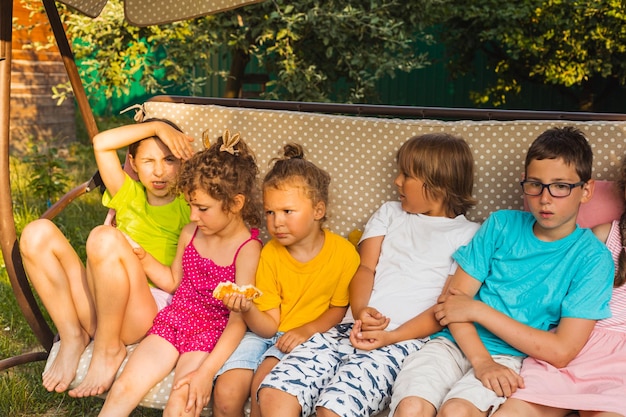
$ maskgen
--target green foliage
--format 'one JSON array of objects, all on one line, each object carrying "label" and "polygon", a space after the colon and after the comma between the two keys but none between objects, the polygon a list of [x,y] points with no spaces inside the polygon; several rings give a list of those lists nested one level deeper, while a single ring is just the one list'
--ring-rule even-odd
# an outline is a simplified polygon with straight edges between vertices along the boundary
[{"label": "green foliage", "polygon": [[430,15],[439,26],[442,40],[445,44],[449,55],[450,68],[458,75],[467,72],[479,51],[487,55],[489,68],[497,73],[497,83],[484,91],[474,95],[475,102],[501,104],[512,94],[520,94],[520,81],[529,81],[557,88],[575,102],[581,110],[592,110],[608,94],[618,86],[626,86],[626,4],[620,0],[523,0],[515,2],[506,2],[495,0],[471,0],[460,2],[445,0],[441,6],[433,9]]},{"label": "green foliage", "polygon": [[64,160],[59,157],[59,150],[54,147],[49,147],[31,142],[29,145],[29,150],[27,154],[24,158],[24,162],[31,164],[31,173],[28,187],[31,193],[37,198],[45,201],[48,206],[67,191],[67,185],[69,178],[66,172],[67,166]]},{"label": "green foliage", "polygon": [[[277,1],[265,2],[230,13],[215,16],[223,27],[231,22],[230,30],[231,43],[257,58],[277,78],[270,83],[272,88],[269,98],[305,101],[328,101],[332,99],[344,102],[363,102],[373,99],[375,81],[386,75],[393,76],[396,71],[409,71],[427,64],[426,56],[414,54],[415,43],[418,39],[429,41],[428,37],[420,32],[424,1],[409,2],[390,0],[364,2],[360,1],[333,1],[301,0],[297,2]],[[332,91],[338,80],[346,81],[347,91]]]},{"label": "green foliage", "polygon": [[[349,0],[335,1],[305,0],[291,1],[281,0],[267,1],[219,14],[166,25],[141,28],[131,26],[123,20],[122,2],[110,1],[100,17],[94,20],[75,14],[65,14],[65,22],[72,39],[76,58],[81,60],[88,92],[103,91],[107,98],[128,94],[129,80],[139,80],[149,93],[161,92],[173,85],[192,94],[198,94],[208,75],[218,73],[218,69],[210,67],[210,58],[226,50],[233,57],[256,58],[270,75],[276,76],[269,85],[271,92],[266,98],[287,100],[328,101],[332,98],[339,101],[364,101],[373,99],[375,81],[385,75],[392,75],[397,71],[409,71],[427,64],[425,55],[414,55],[415,41],[429,42],[430,38],[421,32],[425,5],[435,0],[407,1],[400,0]],[[332,91],[337,80],[345,81],[346,91]],[[59,86],[54,96],[59,99],[67,93]]]}]

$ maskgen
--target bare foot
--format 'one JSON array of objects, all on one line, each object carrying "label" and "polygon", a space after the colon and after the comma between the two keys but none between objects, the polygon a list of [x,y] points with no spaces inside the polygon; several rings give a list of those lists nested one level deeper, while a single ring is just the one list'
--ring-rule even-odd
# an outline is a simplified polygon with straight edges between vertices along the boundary
[{"label": "bare foot", "polygon": [[60,344],[59,350],[55,359],[49,368],[43,373],[42,378],[43,386],[49,391],[63,392],[69,388],[70,383],[74,380],[80,358],[86,347],[89,342],[89,337],[85,332],[80,337],[73,339],[68,337],[64,337]]},{"label": "bare foot", "polygon": [[82,382],[75,388],[67,393],[71,396],[79,398],[84,397],[100,395],[109,389],[113,382],[117,372],[126,355],[126,348],[121,342],[118,349],[108,350],[99,352],[94,345],[94,352],[87,374]]}]

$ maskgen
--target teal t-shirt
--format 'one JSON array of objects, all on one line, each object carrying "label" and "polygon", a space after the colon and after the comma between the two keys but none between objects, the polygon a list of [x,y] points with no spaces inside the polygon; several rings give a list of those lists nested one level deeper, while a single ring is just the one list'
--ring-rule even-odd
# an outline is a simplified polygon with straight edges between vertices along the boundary
[{"label": "teal t-shirt", "polygon": [[[503,210],[492,214],[485,222],[468,245],[457,250],[453,257],[468,274],[482,283],[475,298],[522,323],[545,331],[556,327],[562,317],[589,319],[595,320],[610,317],[609,302],[611,296],[614,273],[614,264],[610,253],[604,244],[597,239],[590,230],[577,227],[574,232],[562,239],[552,242],[541,241],[533,233],[534,218],[530,212]],[[521,352],[512,347],[481,326],[476,324],[478,334],[490,354],[504,354],[516,356],[526,356]],[[432,337],[442,336],[454,340],[447,328]]]},{"label": "teal t-shirt", "polygon": [[160,262],[169,266],[175,257],[179,235],[182,229],[190,220],[190,208],[182,195],[174,199],[171,203],[160,206],[155,206],[148,204],[144,186],[127,175],[125,181],[121,189],[113,196],[107,191],[103,194],[102,201],[103,205],[116,210],[116,218],[117,228],[129,236]]}]

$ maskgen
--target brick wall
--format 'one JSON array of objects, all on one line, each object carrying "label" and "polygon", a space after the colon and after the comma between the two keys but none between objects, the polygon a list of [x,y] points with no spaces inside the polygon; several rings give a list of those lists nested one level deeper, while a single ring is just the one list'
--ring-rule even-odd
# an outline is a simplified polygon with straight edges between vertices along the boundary
[{"label": "brick wall", "polygon": [[17,0],[14,4],[14,16],[17,22],[13,34],[13,48],[11,78],[11,145],[14,151],[20,152],[29,138],[60,146],[76,140],[75,113],[73,100],[68,100],[58,107],[52,96],[52,87],[68,80],[63,63],[56,47],[38,52],[27,47],[47,43],[51,34],[45,13],[39,13],[29,16],[30,11],[25,8],[21,1]]}]

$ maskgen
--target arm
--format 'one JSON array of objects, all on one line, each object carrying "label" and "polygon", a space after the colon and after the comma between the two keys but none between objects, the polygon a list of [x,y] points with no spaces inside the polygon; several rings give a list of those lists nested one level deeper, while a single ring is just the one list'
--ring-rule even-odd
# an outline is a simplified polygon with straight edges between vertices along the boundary
[{"label": "arm", "polygon": [[141,263],[146,276],[159,288],[169,293],[173,293],[179,285],[183,276],[182,263],[182,258],[185,248],[189,243],[196,227],[194,223],[190,223],[184,227],[178,239],[177,250],[176,255],[170,267],[162,264],[135,242],[130,237],[126,236],[134,251]]},{"label": "arm", "polygon": [[[190,412],[195,404],[196,417],[198,417],[202,409],[208,402],[211,396],[214,377],[237,347],[241,341],[246,331],[246,325],[241,314],[237,312],[231,311],[227,325],[213,350],[196,370],[180,379],[175,384],[173,389],[177,389],[186,384],[190,385],[186,411]],[[237,257],[235,282],[239,285],[254,285],[256,270],[260,253],[261,245],[254,241],[250,241],[242,247]]]},{"label": "arm", "polygon": [[376,330],[364,331],[360,320],[356,321],[350,335],[350,339],[353,346],[359,349],[366,350],[371,350],[408,340],[413,339],[425,338],[442,329],[442,327],[435,318],[433,306],[403,324],[396,329],[391,331],[383,330]]},{"label": "arm", "polygon": [[[496,363],[482,342],[472,322],[458,322],[449,324],[448,328],[454,339],[473,367],[476,376],[482,383],[486,387],[493,390],[499,396],[509,396],[524,384],[521,377],[508,367]],[[482,283],[472,277],[459,266],[449,283],[444,289],[438,303],[444,302],[454,288],[472,298],[478,291]]]},{"label": "arm", "polygon": [[389,323],[389,319],[385,317],[378,311],[368,306],[374,284],[375,272],[379,257],[384,236],[377,236],[368,238],[361,242],[359,246],[360,264],[350,283],[349,290],[350,306],[354,318],[359,320],[363,329],[372,330],[382,330],[386,328]]},{"label": "arm", "polygon": [[123,185],[125,174],[117,153],[117,150],[143,139],[156,136],[168,147],[175,157],[187,159],[194,153],[191,146],[192,138],[178,131],[166,123],[158,121],[152,121],[118,127],[98,133],[93,140],[93,147],[96,162],[104,184],[111,194],[115,195]]},{"label": "arm", "polygon": [[231,312],[228,323],[215,347],[212,351],[195,371],[191,372],[177,380],[172,387],[173,391],[185,385],[189,384],[189,393],[185,410],[188,414],[195,407],[195,417],[199,417],[203,408],[209,401],[211,397],[214,377],[221,367],[236,348],[242,339],[246,331],[246,325],[239,313]]},{"label": "arm", "polygon": [[490,307],[465,295],[456,289],[452,289],[450,295],[446,297],[444,301],[436,307],[436,317],[442,325],[464,322],[477,322],[515,348],[537,359],[545,361],[558,368],[566,366],[579,352],[586,342],[595,324],[594,320],[563,317],[554,332],[541,330],[525,325]]},{"label": "arm", "polygon": [[308,339],[314,334],[320,332],[324,332],[341,321],[345,315],[348,307],[337,307],[331,305],[327,311],[326,311],[316,319],[306,324],[288,331],[283,334],[278,340],[276,345],[281,352],[288,353],[294,348]]}]

